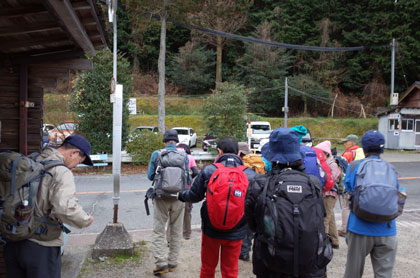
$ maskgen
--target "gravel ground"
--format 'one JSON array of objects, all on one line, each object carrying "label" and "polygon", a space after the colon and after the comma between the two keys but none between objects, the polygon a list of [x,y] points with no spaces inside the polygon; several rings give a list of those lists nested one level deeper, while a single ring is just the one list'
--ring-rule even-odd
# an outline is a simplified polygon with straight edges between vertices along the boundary
[{"label": "gravel ground", "polygon": [[[88,257],[86,260],[82,270],[78,277],[100,278],[131,277],[153,277],[152,270],[154,267],[150,241],[145,241],[145,245],[141,247],[142,251],[140,259],[126,259],[121,261],[105,259],[103,262],[94,261]],[[413,227],[404,227],[404,229],[400,229],[398,234],[399,246],[393,277],[398,278],[415,278],[420,277],[420,262],[419,257],[420,253],[420,236],[417,225],[413,225]],[[175,272],[162,275],[162,277],[181,278],[194,278],[199,277],[200,269],[200,264],[201,232],[198,230],[194,230],[191,240],[182,240],[182,247],[179,261],[179,265]],[[344,238],[340,238],[340,249],[336,250],[332,261],[328,266],[328,278],[343,277],[345,265],[346,260],[347,248]],[[239,261],[239,273],[238,277],[242,278],[255,277],[252,272],[252,262],[247,262]],[[373,277],[372,269],[369,257],[366,260],[365,269],[363,277]],[[216,277],[221,277],[219,269],[217,269]]]}]

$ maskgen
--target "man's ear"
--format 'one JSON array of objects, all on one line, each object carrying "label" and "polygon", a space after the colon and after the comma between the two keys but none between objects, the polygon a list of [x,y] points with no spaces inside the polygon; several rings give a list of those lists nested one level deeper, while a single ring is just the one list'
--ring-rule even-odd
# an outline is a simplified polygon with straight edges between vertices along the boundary
[{"label": "man's ear", "polygon": [[217,148],[218,154],[221,155],[223,154],[223,151],[219,148]]}]

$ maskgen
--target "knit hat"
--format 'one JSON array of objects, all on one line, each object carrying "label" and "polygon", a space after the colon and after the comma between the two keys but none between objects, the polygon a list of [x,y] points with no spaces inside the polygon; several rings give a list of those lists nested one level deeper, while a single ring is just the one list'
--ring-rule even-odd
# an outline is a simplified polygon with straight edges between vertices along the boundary
[{"label": "knit hat", "polygon": [[331,142],[327,140],[328,141],[324,141],[315,146],[315,148],[317,148],[330,155],[331,155]]},{"label": "knit hat", "polygon": [[173,129],[166,130],[163,136],[163,143],[164,143],[171,141],[175,141],[177,143],[179,142],[178,133],[177,131]]},{"label": "knit hat", "polygon": [[368,130],[363,136],[361,140],[363,151],[366,153],[383,153],[384,149],[385,140],[384,137],[379,131],[375,130]]},{"label": "knit hat", "polygon": [[308,133],[308,131],[303,125],[300,125],[296,126],[290,128],[295,131],[296,131],[299,137],[299,144],[303,143],[302,142],[302,138]]},{"label": "knit hat", "polygon": [[270,135],[270,141],[263,146],[261,151],[261,155],[271,162],[276,162],[281,164],[285,164],[299,160],[303,159],[302,153],[300,151],[299,136],[297,132],[291,129],[287,128],[276,128]]}]

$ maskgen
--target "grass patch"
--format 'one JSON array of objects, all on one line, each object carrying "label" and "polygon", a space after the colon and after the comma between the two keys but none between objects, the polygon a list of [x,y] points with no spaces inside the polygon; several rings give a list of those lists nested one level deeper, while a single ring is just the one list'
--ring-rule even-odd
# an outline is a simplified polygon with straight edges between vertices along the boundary
[{"label": "grass patch", "polygon": [[106,272],[109,270],[121,269],[127,266],[135,266],[139,264],[143,263],[144,254],[147,250],[146,243],[142,241],[134,243],[134,255],[127,255],[123,254],[110,257],[106,257],[100,260],[95,260],[90,257],[87,258],[84,263],[78,276],[79,278],[88,277],[92,274]]},{"label": "grass patch", "polygon": [[[345,137],[349,134],[355,134],[359,136],[359,139],[369,129],[378,129],[378,119],[376,118],[359,119],[347,118],[338,119],[328,118],[288,118],[288,128],[297,125],[303,125],[309,129],[313,137],[316,137],[315,144],[325,140],[329,140],[334,144],[338,143],[341,138]],[[203,136],[208,131],[202,116],[192,115],[184,115],[180,116],[173,115],[169,116],[166,116],[166,128],[168,129],[177,126],[185,126],[193,128],[199,136]],[[136,126],[145,125],[150,125],[157,126],[158,120],[158,115],[133,115],[129,117],[130,130],[133,130]],[[259,117],[259,120],[264,121],[269,121],[273,129],[284,125],[284,118],[269,118]]]},{"label": "grass patch", "polygon": [[[330,140],[334,144],[338,143],[339,139],[351,134],[355,134],[361,137],[368,129],[378,129],[378,118],[372,118],[363,119],[355,118],[343,118],[339,119],[325,118],[315,118],[304,117],[300,118],[288,118],[288,127],[299,125],[303,125],[311,131],[312,136],[317,138],[314,144],[324,140]],[[205,97],[201,96],[194,97],[172,96],[165,96],[166,116],[166,128],[168,129],[177,126],[193,127],[199,136],[203,136],[208,130],[205,125],[205,121],[200,113]],[[71,100],[70,95],[44,94],[44,123],[58,124],[64,120],[72,120],[76,119],[76,115],[70,111],[69,104]],[[139,112],[145,114],[130,115],[129,122],[131,130],[140,125],[148,125],[157,126],[158,120],[157,110],[158,104],[158,96],[142,96],[137,98],[137,108]],[[257,116],[251,114],[249,118],[270,122],[273,129],[284,125],[284,118],[273,118]]]}]

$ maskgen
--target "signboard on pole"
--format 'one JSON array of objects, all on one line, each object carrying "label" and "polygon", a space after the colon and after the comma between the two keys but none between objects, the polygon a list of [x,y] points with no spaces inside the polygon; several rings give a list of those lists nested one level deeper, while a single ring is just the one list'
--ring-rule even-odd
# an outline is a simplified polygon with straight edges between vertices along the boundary
[{"label": "signboard on pole", "polygon": [[136,105],[136,98],[130,98],[128,103],[128,107],[130,115],[135,115],[137,114]]}]

